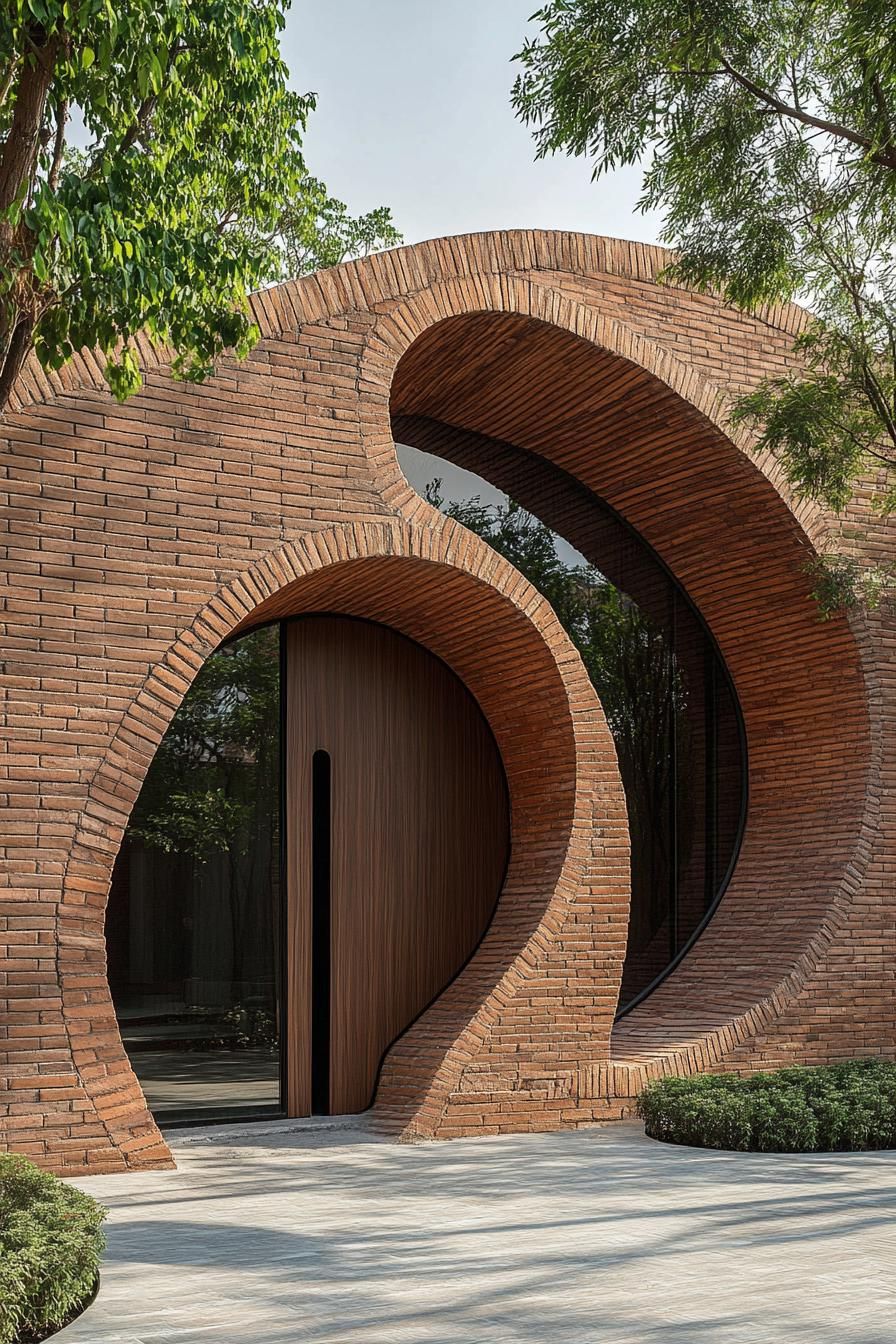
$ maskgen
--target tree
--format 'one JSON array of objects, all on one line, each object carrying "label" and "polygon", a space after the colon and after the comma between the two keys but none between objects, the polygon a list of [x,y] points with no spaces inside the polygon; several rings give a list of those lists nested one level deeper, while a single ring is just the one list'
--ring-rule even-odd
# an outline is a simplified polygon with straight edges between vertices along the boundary
[{"label": "tree", "polygon": [[257,337],[246,302],[249,291],[284,275],[286,268],[311,269],[343,259],[347,252],[400,242],[385,209],[356,220],[306,171],[301,138],[315,98],[290,92],[278,45],[285,7],[271,0],[8,0],[0,33],[0,411],[31,348],[46,369],[59,369],[78,348],[99,346],[107,358],[106,375],[112,392],[122,400],[141,385],[133,337],[142,330],[175,350],[174,375],[199,382],[225,349],[244,356]]},{"label": "tree", "polygon": [[[533,125],[538,155],[561,150],[592,158],[595,178],[621,165],[647,161],[641,207],[664,212],[663,240],[679,253],[666,275],[702,290],[716,290],[735,304],[751,310],[767,301],[800,299],[814,315],[797,342],[798,368],[739,397],[732,418],[756,426],[759,448],[773,450],[799,492],[842,510],[859,478],[871,469],[879,475],[879,506],[887,512],[896,507],[896,7],[888,0],[679,0],[553,0],[535,15],[541,33],[524,45],[512,98],[519,117]],[[849,602],[850,561],[833,557],[828,578],[829,596]]]}]

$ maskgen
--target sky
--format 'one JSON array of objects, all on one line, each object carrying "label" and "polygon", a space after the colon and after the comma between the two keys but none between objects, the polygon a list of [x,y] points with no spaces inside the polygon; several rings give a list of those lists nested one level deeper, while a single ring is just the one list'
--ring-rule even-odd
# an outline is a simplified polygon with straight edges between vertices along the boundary
[{"label": "sky", "polygon": [[641,172],[627,169],[594,184],[589,163],[564,157],[535,161],[531,131],[516,119],[509,102],[514,70],[511,58],[521,47],[536,0],[332,0],[293,0],[282,49],[296,88],[319,95],[304,144],[309,170],[356,214],[387,204],[406,243],[468,231],[526,227],[586,231],[648,242],[658,241],[659,220],[635,212]]},{"label": "sky", "polygon": [[[435,481],[441,481],[440,493],[448,501],[467,501],[475,498],[485,505],[505,505],[508,499],[507,495],[479,476],[437,457],[408,445],[396,444],[398,462],[407,480],[421,495],[425,495],[427,485]],[[589,564],[584,556],[555,532],[553,545],[559,557],[568,566],[585,566]]]},{"label": "sky", "polygon": [[[509,98],[516,71],[511,58],[522,47],[536,0],[326,0],[293,0],[282,49],[296,89],[319,96],[304,140],[308,169],[356,214],[387,204],[406,243],[458,233],[507,228],[579,230],[648,242],[658,241],[659,219],[635,211],[641,183],[639,169],[624,170],[594,183],[588,161],[562,157],[536,161],[531,131],[515,118]],[[427,481],[440,476],[447,499],[466,499],[477,494],[484,503],[504,502],[505,496],[478,477],[403,445],[398,458],[411,485],[422,493]],[[568,564],[585,563],[580,554],[557,537],[557,551]]]}]

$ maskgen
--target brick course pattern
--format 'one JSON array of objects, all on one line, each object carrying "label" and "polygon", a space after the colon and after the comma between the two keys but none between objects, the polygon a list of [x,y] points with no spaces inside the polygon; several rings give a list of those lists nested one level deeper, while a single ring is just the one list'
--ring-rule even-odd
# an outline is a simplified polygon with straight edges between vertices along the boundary
[{"label": "brick course pattern", "polygon": [[[785,307],[747,318],[713,299],[656,282],[663,251],[581,235],[517,232],[439,240],[349,264],[255,296],[262,341],[246,362],[225,361],[204,387],[173,383],[160,353],[144,347],[145,391],[121,408],[105,392],[98,359],[86,353],[56,376],[28,365],[5,421],[3,622],[0,891],[0,1140],[68,1173],[171,1164],[121,1046],[106,982],[103,919],[111,869],[131,805],[166,726],[203,661],[225,636],[272,615],[325,609],[378,618],[425,644],[452,666],[481,703],[501,749],[512,797],[513,856],[493,927],[465,971],[389,1053],[374,1108],[380,1124],[408,1138],[553,1128],[626,1115],[644,1081],[659,1074],[896,1053],[894,993],[893,622],[889,611],[819,622],[804,567],[809,556],[843,541],[869,558],[892,552],[891,532],[870,510],[871,481],[842,521],[790,496],[773,462],[758,460],[726,421],[730,393],[789,367],[802,314]],[[711,924],[679,967],[639,1008],[612,1027],[626,938],[628,854],[624,803],[607,726],[578,658],[548,606],[509,565],[410,490],[395,459],[392,421],[404,440],[451,455],[524,450],[559,466],[613,506],[652,544],[696,602],[718,641],[739,694],[748,736],[750,804],[744,842],[733,880]]]}]

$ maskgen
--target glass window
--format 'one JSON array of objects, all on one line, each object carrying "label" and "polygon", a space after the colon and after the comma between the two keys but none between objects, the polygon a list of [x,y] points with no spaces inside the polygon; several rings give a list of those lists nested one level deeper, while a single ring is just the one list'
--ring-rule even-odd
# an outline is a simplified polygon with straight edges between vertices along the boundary
[{"label": "glass window", "polygon": [[614,739],[629,812],[632,894],[629,933],[619,1006],[623,1012],[662,977],[708,916],[724,889],[739,844],[745,789],[745,764],[740,714],[728,674],[715,646],[692,605],[647,544],[606,505],[573,478],[530,452],[475,436],[459,436],[452,461],[399,444],[398,459],[409,482],[432,503],[479,535],[508,559],[546,596],[578,649],[604,709]]},{"label": "glass window", "polygon": [[135,806],[114,871],[107,916],[109,979],[124,1044],[153,1114],[160,1120],[194,1120],[281,1109],[279,991],[281,971],[280,794],[280,688],[279,625],[243,636],[212,655],[201,670],[164,736]]}]

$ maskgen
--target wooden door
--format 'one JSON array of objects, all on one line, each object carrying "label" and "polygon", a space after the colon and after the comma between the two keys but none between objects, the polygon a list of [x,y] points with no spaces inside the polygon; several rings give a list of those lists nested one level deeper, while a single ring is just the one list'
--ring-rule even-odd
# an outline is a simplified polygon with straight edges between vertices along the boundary
[{"label": "wooden door", "polygon": [[289,906],[288,1108],[291,1114],[358,1112],[371,1104],[380,1063],[387,1048],[453,978],[475,948],[490,920],[506,868],[510,838],[505,778],[496,745],[477,704],[458,678],[435,656],[387,627],[351,618],[319,616],[290,621],[286,635],[286,810]]}]

